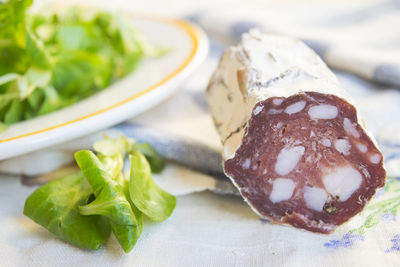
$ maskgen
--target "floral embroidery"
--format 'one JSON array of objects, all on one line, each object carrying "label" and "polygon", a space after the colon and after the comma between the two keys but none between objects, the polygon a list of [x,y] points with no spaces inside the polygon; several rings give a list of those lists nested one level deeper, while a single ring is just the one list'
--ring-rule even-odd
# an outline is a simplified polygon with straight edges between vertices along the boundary
[{"label": "floral embroidery", "polygon": [[352,232],[348,232],[339,240],[330,240],[329,242],[325,243],[324,244],[325,247],[330,248],[336,248],[334,249],[341,247],[347,248],[352,247],[356,240],[364,241],[364,237],[360,235],[351,233]]},{"label": "floral embroidery", "polygon": [[385,251],[386,253],[395,252],[400,252],[400,234],[397,234],[397,236],[396,234],[392,240],[391,238],[392,246]]}]

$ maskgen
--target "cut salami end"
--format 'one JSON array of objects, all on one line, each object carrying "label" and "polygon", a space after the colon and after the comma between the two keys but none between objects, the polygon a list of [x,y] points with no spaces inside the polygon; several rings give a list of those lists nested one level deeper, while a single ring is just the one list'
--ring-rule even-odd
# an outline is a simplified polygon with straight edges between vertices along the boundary
[{"label": "cut salami end", "polygon": [[[255,108],[262,107],[261,111],[251,117],[241,145],[237,150],[234,157],[226,161],[224,165],[225,171],[239,187],[243,196],[262,216],[267,217],[278,223],[286,223],[317,232],[329,232],[359,212],[375,193],[376,189],[384,184],[385,173],[384,168],[376,166],[380,152],[374,144],[357,123],[356,111],[352,105],[333,95],[326,95],[314,92],[304,92],[285,99],[281,104],[282,108],[292,107],[294,103],[305,103],[304,108],[296,113],[271,114],[267,111],[274,108],[274,98],[270,98],[257,104]],[[332,119],[315,120],[310,119],[309,110],[314,107],[323,105],[337,107],[337,115]],[[351,123],[353,130],[359,133],[357,138],[346,129],[344,123],[344,117]],[[360,139],[369,153],[363,153],[356,147]],[[335,145],[330,147],[326,146],[327,141]],[[254,165],[258,168],[245,168]],[[263,174],[263,170],[268,170],[267,174]],[[280,128],[276,125],[284,123]],[[366,177],[365,172],[370,175]]]},{"label": "cut salami end", "polygon": [[256,213],[277,223],[287,224],[315,232],[328,233],[361,211],[368,201],[385,182],[385,171],[383,167],[383,158],[372,136],[365,128],[351,99],[328,68],[314,52],[298,40],[272,35],[263,35],[256,30],[244,35],[240,44],[227,50],[222,57],[220,63],[209,84],[206,96],[216,126],[224,146],[223,163],[225,173],[238,188],[243,197]]}]

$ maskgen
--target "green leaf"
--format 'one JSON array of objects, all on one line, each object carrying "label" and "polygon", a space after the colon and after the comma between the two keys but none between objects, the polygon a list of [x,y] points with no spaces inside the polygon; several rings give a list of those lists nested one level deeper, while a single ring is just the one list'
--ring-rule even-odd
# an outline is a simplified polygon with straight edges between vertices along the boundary
[{"label": "green leaf", "polygon": [[21,120],[23,116],[23,106],[22,102],[19,101],[19,99],[14,99],[16,100],[13,100],[10,107],[5,114],[4,121],[4,123],[9,125],[10,124],[17,122]]},{"label": "green leaf", "polygon": [[159,156],[157,152],[153,149],[149,143],[137,143],[133,146],[135,150],[142,153],[146,158],[150,165],[152,173],[161,173],[162,171],[165,167],[165,162],[163,158]]},{"label": "green leaf", "polygon": [[129,196],[129,185],[128,181],[121,172],[123,167],[123,158],[122,154],[116,154],[112,156],[106,156],[99,154],[98,156],[102,163],[105,168],[111,173],[113,173],[117,176],[113,176],[114,180],[118,182],[123,187],[123,191],[126,199],[127,199],[136,218],[137,226],[129,226],[131,225],[124,226],[117,224],[112,224],[112,229],[114,233],[125,252],[131,251],[142,233],[143,227],[143,214],[135,206],[131,200]]},{"label": "green leaf", "polygon": [[26,98],[31,95],[34,90],[39,87],[47,87],[50,81],[51,77],[51,72],[47,70],[44,70],[33,67],[32,67],[28,69],[28,70],[25,74],[25,75],[19,77],[17,81],[18,88],[20,95],[20,99],[22,100]]},{"label": "green leaf", "polygon": [[51,79],[51,71],[37,68],[35,67],[30,67],[26,73],[25,75],[28,80],[37,87],[47,87]]},{"label": "green leaf", "polygon": [[[132,72],[144,56],[155,57],[164,54],[166,50],[152,45],[137,31],[132,27],[130,19],[109,13],[76,8],[69,9],[56,13],[52,12],[26,13],[26,9],[32,4],[32,0],[10,0],[0,5],[0,94],[15,93],[14,89],[18,90],[23,107],[21,116],[11,116],[19,121],[42,115],[75,103],[92,95],[104,89],[112,83]],[[4,107],[16,107],[16,104],[11,105],[12,100],[6,100],[1,103]],[[4,121],[5,111],[0,109],[0,118]],[[18,122],[12,119],[12,123]]]},{"label": "green leaf", "polygon": [[64,106],[64,104],[60,98],[57,91],[52,86],[48,86],[44,88],[43,87],[42,91],[44,95],[44,99],[42,103],[38,112],[38,115],[42,115],[53,111],[59,109],[59,108]]},{"label": "green leaf", "polygon": [[122,56],[124,57],[116,56],[115,58],[113,74],[116,78],[120,78],[125,76],[134,70],[136,66],[140,61],[143,57],[143,53],[135,53],[137,52],[129,54]]},{"label": "green leaf", "polygon": [[[95,200],[87,205],[80,207],[80,213],[84,215],[102,215],[110,219],[110,222],[120,225],[127,225],[136,226],[137,224],[136,218],[130,207],[129,202],[125,198],[122,187],[118,188],[117,183],[112,186],[106,186],[100,191]],[[122,191],[122,194],[118,193]]]},{"label": "green leaf", "polygon": [[130,158],[131,164],[131,168],[129,190],[130,196],[132,201],[136,207],[153,221],[162,221],[168,218],[172,213],[176,205],[176,197],[162,190],[152,179],[150,166],[144,155],[138,152],[133,152]]},{"label": "green leaf", "polygon": [[145,56],[154,57],[160,57],[166,54],[170,51],[170,49],[157,46],[154,45],[149,42],[141,33],[134,30],[135,41],[137,45],[143,53]]},{"label": "green leaf", "polygon": [[142,225],[140,216],[140,213],[135,213],[136,210],[132,209],[131,205],[127,199],[125,194],[123,185],[116,182],[98,158],[92,152],[83,150],[75,153],[75,158],[84,175],[93,189],[96,199],[88,205],[79,207],[81,214],[85,215],[100,214],[109,218],[113,232],[125,252],[129,252],[134,246],[142,230]]},{"label": "green leaf", "polygon": [[132,211],[128,201],[125,197],[122,185],[115,182],[109,172],[104,167],[98,158],[91,151],[83,150],[75,153],[75,158],[84,175],[93,189],[96,199],[88,205],[81,208],[81,213],[88,214],[94,212],[108,217],[112,221],[116,223],[128,225],[137,225],[135,216]]},{"label": "green leaf", "polygon": [[[75,154],[75,158],[80,168],[81,172],[58,179],[37,189],[26,201],[24,214],[62,239],[82,248],[98,249],[110,234],[110,227],[125,252],[131,251],[142,233],[143,227],[143,210],[148,217],[157,221],[163,220],[171,214],[176,204],[176,198],[161,190],[154,182],[151,177],[150,167],[146,160],[145,156],[138,152],[133,150],[133,140],[122,136],[113,139],[105,135],[104,142],[97,142],[98,156],[89,151],[79,151]],[[131,157],[131,175],[130,180],[123,175],[124,160],[126,153],[133,153]],[[155,153],[150,146],[145,145],[146,150]],[[132,195],[137,196],[136,200]]]},{"label": "green leaf", "polygon": [[1,76],[0,77],[0,85],[2,85],[10,82],[13,81],[18,80],[16,79],[20,76],[18,74],[14,73],[7,73],[9,74],[5,74]]},{"label": "green leaf", "polygon": [[30,60],[31,64],[35,65],[41,68],[47,69],[47,68],[51,67],[50,58],[50,57],[47,53],[41,40],[37,39],[32,32],[28,31],[26,33],[26,52]]},{"label": "green leaf", "polygon": [[137,226],[133,227],[134,226],[125,226],[115,225],[113,228],[113,233],[117,232],[116,237],[121,237],[117,240],[120,242],[122,248],[126,248],[125,252],[132,250],[143,231],[143,214],[135,206],[131,200],[129,196],[129,181],[125,180],[123,184],[124,192],[126,198],[129,202],[131,206],[132,210],[136,217],[137,222]]},{"label": "green leaf", "polygon": [[29,95],[33,92],[36,87],[34,84],[30,83],[26,76],[20,76],[17,81],[17,87],[20,95],[20,99],[23,100]]},{"label": "green leaf", "polygon": [[115,138],[105,135],[104,138],[99,140],[95,142],[93,146],[95,151],[101,153],[106,156],[112,156],[118,154],[122,154],[124,155],[132,150],[132,147],[134,143],[134,139],[128,138],[122,135],[115,137]]},{"label": "green leaf", "polygon": [[129,23],[126,18],[122,17],[120,17],[119,19],[118,17],[119,27],[119,33],[121,37],[123,48],[125,52],[125,53],[129,54],[130,53],[135,53],[140,52],[140,48],[137,42],[136,41],[136,33]]},{"label": "green leaf", "polygon": [[17,101],[19,98],[19,94],[16,92],[9,92],[11,93],[0,94],[0,109],[1,109],[9,104],[12,100],[16,99]]},{"label": "green leaf", "polygon": [[124,157],[121,153],[110,156],[106,156],[98,152],[97,156],[106,171],[111,175],[112,179],[119,183],[119,184],[123,184],[124,179],[125,179],[122,173],[124,162]]},{"label": "green leaf", "polygon": [[0,122],[0,133],[4,132],[6,129],[7,131],[8,125],[4,124],[5,123]]},{"label": "green leaf", "polygon": [[165,162],[157,153],[151,146],[149,143],[135,143],[135,141],[122,135],[113,138],[106,135],[103,139],[96,141],[93,146],[95,151],[107,156],[112,156],[118,154],[122,154],[123,156],[127,153],[129,153],[135,150],[144,154],[150,164],[152,173],[159,173],[163,170],[165,166]]},{"label": "green leaf", "polygon": [[0,44],[0,75],[4,75],[10,73],[24,73],[28,67],[27,64],[29,63],[27,57],[25,53],[25,48],[17,47],[19,46],[14,45],[3,47],[2,48]]},{"label": "green leaf", "polygon": [[74,102],[90,95],[99,90],[98,88],[103,88],[109,84],[111,72],[110,58],[103,57],[96,53],[91,53],[84,51],[77,50],[62,54],[61,54],[54,65],[52,82],[54,86],[64,98],[75,98]]},{"label": "green leaf", "polygon": [[40,187],[29,196],[26,200],[23,213],[34,221],[39,224],[58,237],[80,248],[87,249],[99,249],[103,243],[107,240],[110,233],[110,227],[106,220],[100,216],[84,216],[79,213],[78,206],[86,204],[92,192],[91,187],[84,178],[81,172],[58,179]]},{"label": "green leaf", "polygon": [[90,38],[89,34],[86,28],[82,25],[62,25],[59,30],[58,33],[58,40],[61,46],[66,49],[69,50],[85,49],[89,46],[91,41]]},{"label": "green leaf", "polygon": [[28,102],[30,107],[35,110],[36,110],[40,109],[41,105],[42,104],[44,99],[44,95],[43,90],[34,90],[30,95],[30,96],[31,97],[27,98],[27,102]]},{"label": "green leaf", "polygon": [[0,45],[6,43],[14,43],[19,46],[23,47],[25,44],[25,10],[32,4],[32,0],[10,0],[6,2],[0,2]]}]

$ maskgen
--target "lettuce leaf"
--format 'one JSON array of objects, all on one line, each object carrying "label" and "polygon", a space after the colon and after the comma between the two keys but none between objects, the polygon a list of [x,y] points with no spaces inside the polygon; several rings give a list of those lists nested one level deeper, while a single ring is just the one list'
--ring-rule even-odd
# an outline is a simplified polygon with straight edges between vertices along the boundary
[{"label": "lettuce leaf", "polygon": [[[166,50],[152,45],[132,26],[129,19],[117,14],[76,8],[72,8],[58,13],[52,12],[26,13],[33,0],[10,0],[6,2],[0,2],[0,123],[8,125],[27,119],[34,118],[75,103],[100,91],[132,72],[144,57],[156,57],[165,54]],[[15,93],[19,93],[19,98],[12,97]]]},{"label": "lettuce leaf", "polygon": [[80,207],[80,213],[84,215],[102,215],[108,218],[113,232],[125,252],[129,252],[134,246],[142,231],[143,226],[141,213],[137,209],[133,208],[129,202],[125,193],[123,185],[115,181],[112,176],[113,171],[103,165],[99,159],[92,152],[83,150],[84,151],[78,151],[75,155],[76,160],[84,175],[92,187],[96,198],[94,201],[87,205]]},{"label": "lettuce leaf", "polygon": [[[106,136],[94,144],[97,155],[90,151],[84,150],[75,153],[75,158],[80,170],[80,172],[60,178],[38,188],[25,201],[24,214],[60,238],[78,247],[88,249],[98,249],[106,240],[112,231],[125,252],[131,251],[142,233],[143,227],[143,214],[156,221],[160,221],[169,217],[176,205],[176,198],[160,189],[151,178],[150,167],[145,156],[134,149],[141,146],[132,140],[121,135],[113,138]],[[131,175],[124,175],[124,158],[130,154],[132,167]],[[147,151],[151,151],[151,157],[161,159],[149,145],[145,145]],[[4,126],[0,122],[0,128]]]},{"label": "lettuce leaf", "polygon": [[103,243],[107,240],[110,234],[110,227],[108,222],[104,217],[98,216],[85,216],[80,214],[79,210],[79,206],[87,204],[93,192],[90,186],[85,179],[81,172],[61,178],[42,186],[33,192],[26,200],[23,213],[37,223],[41,225],[61,239],[83,249],[99,249]]},{"label": "lettuce leaf", "polygon": [[131,199],[136,207],[153,221],[162,221],[168,218],[172,213],[176,205],[176,197],[162,190],[152,179],[150,166],[144,155],[138,152],[135,152],[130,155],[131,166],[129,190]]}]

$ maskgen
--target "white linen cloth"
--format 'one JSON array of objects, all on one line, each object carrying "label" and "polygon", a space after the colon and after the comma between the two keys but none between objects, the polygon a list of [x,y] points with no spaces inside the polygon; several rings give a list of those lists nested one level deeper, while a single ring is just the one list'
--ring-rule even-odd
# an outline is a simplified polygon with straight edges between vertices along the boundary
[{"label": "white linen cloth", "polygon": [[[162,174],[156,177],[160,185],[170,192],[179,195],[177,207],[170,219],[160,223],[145,222],[143,233],[132,252],[125,255],[113,236],[100,251],[86,251],[78,249],[56,238],[41,227],[22,215],[23,204],[26,198],[35,188],[21,185],[20,180],[3,174],[0,179],[0,266],[212,266],[400,266],[400,231],[398,210],[400,206],[400,177],[400,89],[373,84],[351,74],[338,72],[339,80],[355,99],[370,129],[376,136],[385,154],[390,179],[386,190],[380,190],[369,208],[330,235],[315,234],[284,226],[274,225],[261,221],[239,197],[221,196],[207,192],[193,193],[216,187],[212,177],[170,164]],[[269,28],[302,37],[301,31],[319,33],[307,39],[327,43],[329,33],[335,32],[335,37],[340,46],[328,45],[332,47],[349,48],[345,43],[350,35],[355,40],[361,40],[348,58],[336,51],[332,60],[341,64],[332,66],[346,71],[345,65],[373,55],[369,51],[385,46],[388,35],[400,45],[400,32],[394,23],[399,23],[400,13],[393,1],[386,1],[381,5],[375,2],[373,8],[359,7],[355,4],[325,5],[301,5],[292,3],[285,7],[258,8],[234,7],[224,8],[216,6],[201,12],[189,8],[187,3],[181,14],[198,14],[193,18],[205,28],[212,38],[210,55],[201,67],[182,87],[181,91],[163,104],[131,120],[157,129],[197,140],[212,148],[219,149],[220,144],[203,98],[204,89],[223,49],[223,44],[212,41],[217,39],[229,43],[238,36],[231,33],[249,27],[250,21],[265,30]],[[72,160],[72,153],[91,144],[98,134],[49,148],[11,160],[0,162],[0,168],[3,172],[33,174],[51,170]],[[372,21],[378,14],[389,11],[390,15],[381,17],[379,23],[381,31],[373,46],[363,37],[368,36]],[[355,17],[363,21],[357,30],[342,36],[340,31],[333,31],[329,27],[350,27]],[[350,11],[351,16],[343,16],[335,23],[332,15]],[[119,8],[134,8],[136,4],[118,1]],[[250,15],[255,14],[264,14],[268,21]],[[111,6],[114,2],[101,1],[101,5]],[[329,25],[316,23],[319,21],[330,21]],[[329,57],[322,53],[329,64]],[[365,66],[379,65],[375,62]],[[373,76],[363,75],[371,80]],[[365,64],[357,63],[361,68]]]}]

